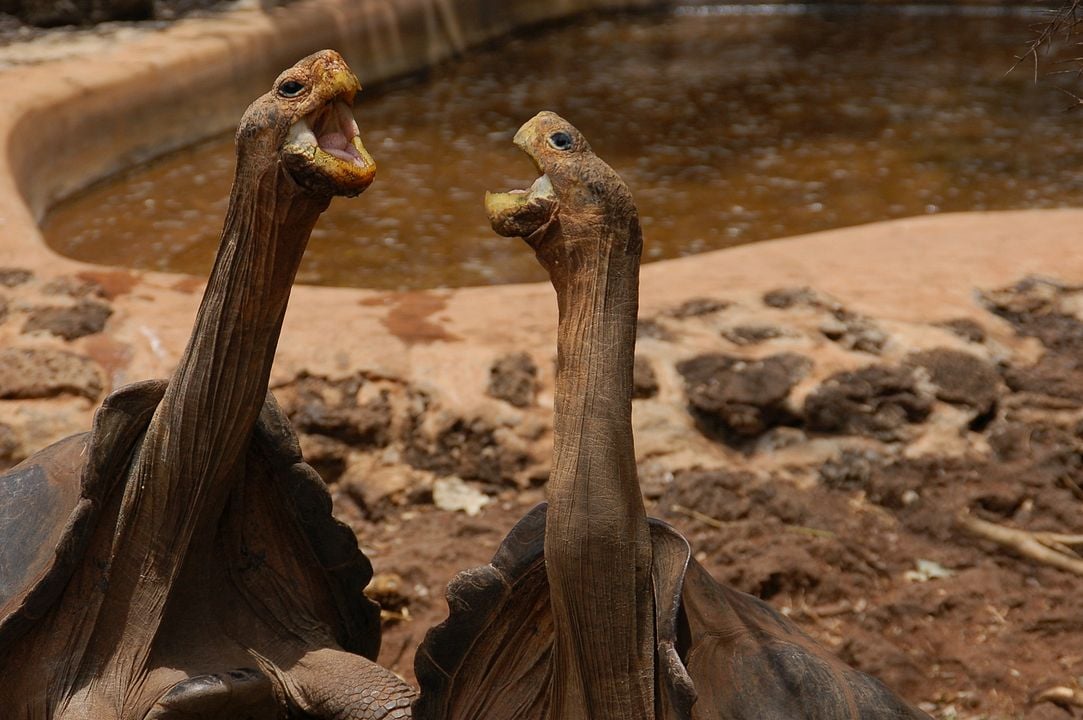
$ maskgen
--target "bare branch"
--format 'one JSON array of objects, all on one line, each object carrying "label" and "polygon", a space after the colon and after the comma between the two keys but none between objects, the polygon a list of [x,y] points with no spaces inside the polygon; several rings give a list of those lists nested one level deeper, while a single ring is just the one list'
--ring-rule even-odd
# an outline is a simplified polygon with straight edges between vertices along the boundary
[{"label": "bare branch", "polygon": [[1066,0],[1065,4],[1053,12],[1052,19],[1040,29],[1036,38],[1027,45],[1023,54],[1017,57],[1017,61],[1011,68],[1010,72],[1026,61],[1032,61],[1034,68],[1034,78],[1036,83],[1041,53],[1048,52],[1058,41],[1069,45],[1074,39],[1078,26],[1083,19],[1080,14],[1083,10],[1083,0]]},{"label": "bare branch", "polygon": [[1061,546],[1077,544],[1078,537],[1047,533],[1032,533],[987,522],[973,517],[965,508],[955,519],[960,527],[977,536],[1013,550],[1023,557],[1079,575],[1083,576],[1083,560],[1073,553],[1069,554],[1050,546],[1046,542]]}]

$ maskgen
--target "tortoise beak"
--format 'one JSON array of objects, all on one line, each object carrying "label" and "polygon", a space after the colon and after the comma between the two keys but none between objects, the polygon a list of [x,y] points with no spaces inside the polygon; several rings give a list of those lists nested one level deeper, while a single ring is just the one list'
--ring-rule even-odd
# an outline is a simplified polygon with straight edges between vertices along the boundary
[{"label": "tortoise beak", "polygon": [[313,71],[315,78],[314,87],[320,89],[315,106],[292,125],[282,149],[284,162],[295,180],[314,191],[346,196],[357,196],[373,182],[377,166],[361,141],[359,128],[352,111],[353,102],[362,86],[339,54],[328,51],[320,55]]},{"label": "tortoise beak", "polygon": [[497,234],[507,237],[522,237],[533,246],[530,238],[546,227],[556,215],[558,204],[551,180],[544,172],[534,151],[540,136],[538,126],[539,114],[522,126],[513,138],[513,143],[531,158],[540,175],[528,190],[515,190],[499,193],[485,192],[485,207],[491,226]]}]

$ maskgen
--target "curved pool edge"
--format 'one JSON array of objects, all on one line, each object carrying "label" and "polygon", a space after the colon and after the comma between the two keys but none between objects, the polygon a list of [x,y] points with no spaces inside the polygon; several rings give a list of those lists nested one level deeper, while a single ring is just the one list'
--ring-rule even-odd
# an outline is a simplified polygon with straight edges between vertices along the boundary
[{"label": "curved pool edge", "polygon": [[[42,279],[74,275],[108,287],[113,312],[103,332],[67,342],[46,333],[21,333],[20,315],[36,303],[61,303],[57,298],[24,296],[0,327],[0,347],[54,347],[89,357],[106,377],[106,389],[139,379],[168,376],[184,347],[198,303],[201,278],[91,265],[59,256],[45,246],[35,220],[59,197],[126,166],[232,127],[249,101],[263,92],[278,72],[309,51],[364,35],[381,25],[397,27],[398,48],[346,47],[347,58],[366,83],[424,67],[463,47],[528,24],[593,8],[641,5],[635,2],[577,0],[553,4],[532,0],[516,4],[514,12],[495,2],[302,0],[267,15],[250,7],[210,19],[192,19],[109,46],[97,54],[0,71],[0,82],[22,90],[0,109],[0,268],[26,268]],[[1008,326],[983,312],[973,291],[1006,284],[1028,274],[1051,275],[1070,282],[1083,281],[1083,259],[1075,234],[1083,219],[1083,210],[954,214],[899,220],[734,248],[644,266],[642,311],[647,317],[694,297],[714,297],[761,309],[764,290],[806,284],[837,297],[851,309],[890,323],[974,316],[993,326],[996,342],[1019,344]],[[493,359],[511,351],[529,351],[539,362],[541,389],[536,415],[546,423],[556,314],[550,286],[538,284],[405,292],[300,286],[295,289],[275,364],[274,383],[285,383],[303,372],[336,377],[359,373],[417,384],[460,417],[496,403],[484,393]],[[0,422],[16,429],[22,445],[34,449],[65,434],[88,427],[95,401],[67,398],[0,401]],[[683,337],[677,352],[690,355],[718,342],[716,337]],[[205,103],[186,105],[182,99],[193,93],[210,93]],[[529,252],[523,245],[509,240],[509,252]],[[834,362],[825,344],[825,369]],[[55,110],[78,104],[79,113]]]},{"label": "curved pool edge", "polygon": [[[0,252],[34,253],[33,245],[42,245],[39,232],[30,232],[26,216],[39,221],[53,204],[79,190],[131,166],[230,130],[253,99],[264,93],[279,72],[307,54],[329,47],[339,50],[366,85],[424,69],[466,49],[523,28],[593,10],[641,8],[666,4],[657,0],[517,0],[513,3],[479,0],[300,0],[265,12],[252,3],[209,16],[185,18],[163,29],[144,27],[121,39],[104,37],[75,56],[31,65],[18,65],[0,70],[0,82],[21,89],[0,108],[0,220],[13,236]],[[22,209],[9,201],[15,193],[23,199]]]}]

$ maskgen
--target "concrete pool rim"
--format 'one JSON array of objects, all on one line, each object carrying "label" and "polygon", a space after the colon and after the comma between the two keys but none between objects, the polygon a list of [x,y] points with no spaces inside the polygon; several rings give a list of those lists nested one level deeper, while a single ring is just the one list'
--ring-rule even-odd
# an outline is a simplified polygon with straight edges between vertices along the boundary
[{"label": "concrete pool rim", "polygon": [[[45,246],[36,222],[56,199],[132,164],[233,127],[250,100],[262,93],[281,69],[312,50],[328,46],[342,49],[365,83],[404,74],[518,27],[591,9],[643,6],[619,0],[525,0],[513,6],[491,0],[365,0],[303,0],[265,14],[251,3],[212,18],[193,18],[102,45],[93,53],[0,70],[0,82],[19,89],[0,108],[0,268],[24,268],[44,277],[76,274],[105,278],[121,289],[112,300],[114,312],[102,334],[62,344],[65,349],[93,354],[105,343],[124,361],[106,365],[106,390],[131,381],[169,375],[187,339],[203,278],[91,265],[60,256]],[[643,269],[642,309],[647,314],[697,296],[747,297],[784,285],[809,284],[841,298],[861,313],[902,320],[943,315],[979,315],[973,289],[1011,282],[1026,274],[1049,274],[1071,281],[1083,280],[1083,256],[1074,235],[1083,218],[1081,209],[959,214],[907,219],[767,242],[650,264]],[[556,311],[548,283],[401,293],[345,288],[298,286],[294,291],[274,371],[280,380],[304,371],[331,376],[364,368],[382,376],[422,378],[464,407],[480,402],[491,357],[511,347],[549,354]],[[11,321],[0,325],[0,341],[6,346],[43,345],[54,339],[20,333]],[[183,102],[196,93],[200,103]]]}]

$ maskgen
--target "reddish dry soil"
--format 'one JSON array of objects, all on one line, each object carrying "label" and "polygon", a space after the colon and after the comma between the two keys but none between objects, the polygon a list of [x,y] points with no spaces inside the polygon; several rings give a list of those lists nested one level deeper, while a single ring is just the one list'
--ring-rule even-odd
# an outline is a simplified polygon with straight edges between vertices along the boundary
[{"label": "reddish dry soil", "polygon": [[[938,718],[1027,718],[1061,720],[1082,714],[1083,650],[1083,577],[1039,562],[973,534],[960,524],[961,514],[1031,533],[1083,534],[1083,374],[1075,358],[1083,358],[1083,321],[1063,311],[1083,290],[1023,282],[988,301],[990,310],[1045,346],[1044,356],[1034,365],[1015,367],[1005,360],[989,378],[997,399],[971,423],[968,436],[985,448],[982,461],[942,457],[906,459],[890,441],[866,451],[847,450],[817,468],[778,469],[765,476],[724,470],[687,470],[656,487],[647,487],[648,512],[673,524],[689,539],[698,558],[720,581],[769,601],[847,662],[879,679]],[[510,527],[543,496],[540,488],[521,492],[506,489],[474,518],[419,503],[393,509],[378,522],[367,522],[345,493],[338,493],[336,510],[353,524],[378,573],[375,593],[388,607],[381,661],[412,681],[413,651],[429,627],[446,617],[443,589],[456,571],[486,563]],[[1076,699],[1050,700],[1053,688]]]},{"label": "reddish dry soil", "polygon": [[[680,478],[648,511],[676,526],[690,540],[699,559],[721,581],[770,601],[849,663],[880,678],[899,693],[940,717],[1074,718],[1070,707],[1030,700],[1052,686],[1073,686],[1083,674],[1083,596],[1079,577],[1026,560],[958,529],[954,517],[961,507],[974,507],[986,517],[1082,533],[1081,501],[1065,481],[1082,482],[1078,451],[1065,452],[1055,436],[1033,431],[1026,459],[986,465],[903,463],[874,468],[835,487],[800,488],[784,479],[755,483],[738,475],[696,474]],[[493,502],[475,518],[426,506],[415,507],[377,525],[360,523],[360,538],[379,572],[397,574],[403,582],[382,598],[406,607],[407,618],[389,612],[380,660],[411,681],[413,652],[427,629],[447,616],[442,590],[457,571],[486,563],[507,531],[541,495]],[[917,559],[933,561],[952,574],[924,579],[916,576]],[[679,508],[698,508],[699,520]]]}]

